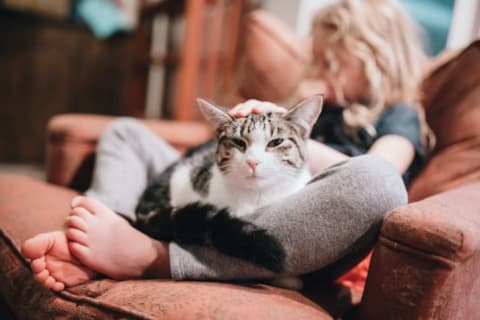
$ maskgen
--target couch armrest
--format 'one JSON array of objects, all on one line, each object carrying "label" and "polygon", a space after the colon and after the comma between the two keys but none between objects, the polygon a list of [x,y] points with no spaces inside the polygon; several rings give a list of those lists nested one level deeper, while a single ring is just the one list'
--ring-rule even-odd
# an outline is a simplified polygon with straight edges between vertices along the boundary
[{"label": "couch armrest", "polygon": [[[48,182],[64,186],[69,186],[82,192],[89,184],[94,161],[94,152],[99,137],[104,130],[115,117],[79,114],[67,114],[54,116],[49,122],[47,130],[46,173]],[[182,152],[209,139],[212,135],[210,128],[205,124],[197,122],[186,122],[159,120],[141,120],[153,131]]]},{"label": "couch armrest", "polygon": [[480,319],[480,305],[477,301],[480,290],[480,278],[478,274],[480,267],[480,183],[467,185],[396,209],[387,215],[382,228],[380,238],[374,253],[360,310],[363,319]]}]

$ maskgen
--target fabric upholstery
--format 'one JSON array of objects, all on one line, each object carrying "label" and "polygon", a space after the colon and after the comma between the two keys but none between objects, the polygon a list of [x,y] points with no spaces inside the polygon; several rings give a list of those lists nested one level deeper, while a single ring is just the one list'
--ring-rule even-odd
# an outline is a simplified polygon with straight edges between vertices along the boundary
[{"label": "fabric upholstery", "polygon": [[386,218],[382,228],[380,239],[372,259],[372,266],[361,306],[362,317],[366,319],[384,319],[386,314],[399,315],[397,319],[480,319],[480,308],[477,301],[480,293],[480,279],[477,274],[480,269],[480,202],[478,198],[480,182],[461,187],[394,210]]},{"label": "fabric upholstery", "polygon": [[[480,126],[462,125],[462,121],[478,120],[478,98],[480,81],[475,81],[479,73],[471,73],[465,78],[464,73],[479,57],[479,42],[476,42],[445,64],[431,73],[424,82],[425,100],[427,111],[427,117],[438,137],[438,144],[427,165],[412,185],[409,191],[410,201],[415,201],[444,190],[448,190],[467,182],[474,181],[479,178],[480,135],[474,133]],[[49,181],[62,185],[69,185],[79,190],[87,188],[93,163],[92,153],[96,139],[111,118],[80,115],[60,115],[51,120],[49,127],[49,142],[47,158],[47,176]],[[197,125],[195,133],[182,139],[182,132],[193,132],[189,130],[185,130],[175,124],[164,122],[156,126],[154,122],[147,122],[165,138],[179,148],[184,149],[208,138],[210,132],[204,127]],[[370,263],[368,258],[348,274],[339,279],[339,283],[362,290]],[[281,35],[284,27],[272,24],[270,15],[263,13],[252,16],[252,25],[258,23],[269,28],[269,34]],[[284,38],[272,37],[278,41]],[[451,134],[443,134],[447,129]],[[161,131],[162,126],[169,129]],[[450,142],[451,137],[458,137]],[[288,33],[289,38],[294,36]],[[259,66],[249,65],[253,68]]]},{"label": "fabric upholstery", "polygon": [[437,145],[426,166],[411,186],[409,192],[410,200],[415,201],[440,192],[468,183],[480,180],[480,45],[480,41],[476,41],[458,55],[442,66],[431,73],[424,81],[424,87],[425,97],[424,102],[428,122],[437,136]]},{"label": "fabric upholstery", "polygon": [[[298,292],[257,284],[246,285],[208,282],[177,282],[170,280],[151,280],[115,281],[106,279],[91,281],[57,294],[43,288],[35,282],[28,265],[17,250],[23,241],[37,233],[61,229],[68,211],[70,200],[77,193],[68,189],[43,183],[32,179],[16,175],[1,175],[0,180],[0,266],[0,293],[13,308],[17,317],[28,319],[45,319],[68,315],[76,318],[95,319],[132,318],[147,319],[190,319],[194,318],[235,319],[333,319],[330,315],[319,306],[318,296],[310,298]],[[344,294],[344,298],[334,302],[344,308],[350,307],[350,297]]]},{"label": "fabric upholstery", "polygon": [[[315,293],[307,295],[262,285],[251,286],[202,282],[198,283],[151,280],[117,282],[105,279],[89,282],[58,294],[53,293],[36,284],[26,263],[18,252],[19,245],[26,239],[40,232],[54,230],[61,227],[74,191],[16,176],[0,176],[0,292],[10,306],[22,306],[13,309],[19,318],[40,319],[71,316],[88,319],[131,318],[148,319],[159,318],[172,319],[201,318],[230,319],[332,319],[318,304],[317,294],[327,290],[327,298],[342,306],[328,308],[331,314],[339,314],[351,305],[352,293],[340,290],[335,293],[320,282]],[[459,319],[480,318],[471,297],[478,297],[480,291],[478,281],[467,275],[474,275],[479,268],[478,225],[478,184],[395,210],[387,219],[372,262],[361,312],[364,319],[419,318]],[[428,120],[438,137],[438,145],[427,165],[411,186],[409,195],[412,201],[479,180],[480,151],[480,102],[479,60],[480,42],[476,42],[459,55],[432,73],[425,81],[425,103]],[[308,44],[303,43],[283,25],[263,11],[248,18],[244,46],[237,81],[239,92],[246,98],[283,101],[292,93],[308,59],[304,49]],[[52,119],[48,128],[47,175],[49,181],[62,186],[71,186],[82,191],[87,185],[93,163],[93,150],[98,137],[112,118],[83,115],[62,115]],[[188,124],[188,130],[181,124],[146,122],[159,134],[182,150],[206,140],[212,133],[203,124]],[[466,294],[468,299],[450,299]],[[365,262],[361,272],[366,273]]]}]

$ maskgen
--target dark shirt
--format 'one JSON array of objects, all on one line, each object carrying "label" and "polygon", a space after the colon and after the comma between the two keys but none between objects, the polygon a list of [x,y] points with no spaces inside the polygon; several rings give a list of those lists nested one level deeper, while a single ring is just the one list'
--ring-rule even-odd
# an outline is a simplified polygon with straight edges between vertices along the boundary
[{"label": "dark shirt", "polygon": [[342,108],[336,107],[328,104],[324,106],[324,110],[314,126],[311,134],[311,138],[321,142],[349,156],[356,156],[365,154],[374,142],[383,136],[388,135],[398,135],[406,138],[415,146],[415,157],[409,167],[403,175],[404,182],[408,186],[412,179],[419,171],[423,166],[426,160],[426,153],[421,144],[421,139],[420,120],[417,112],[414,108],[407,105],[399,103],[386,108],[374,124],[376,131],[376,136],[371,136],[365,129],[361,129],[358,133],[361,142],[356,142],[344,133],[342,122]]}]

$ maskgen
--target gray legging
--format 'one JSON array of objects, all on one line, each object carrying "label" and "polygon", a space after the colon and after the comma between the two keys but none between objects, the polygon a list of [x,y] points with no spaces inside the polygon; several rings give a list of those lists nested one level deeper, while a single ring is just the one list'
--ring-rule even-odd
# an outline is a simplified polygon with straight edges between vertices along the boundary
[{"label": "gray legging", "polygon": [[[400,175],[392,165],[380,157],[366,155],[353,158],[328,168],[316,176],[303,190],[242,218],[264,229],[282,244],[286,252],[286,275],[299,275],[319,270],[332,269],[343,271],[355,264],[373,247],[384,215],[390,210],[406,203],[407,199],[406,191]],[[132,119],[120,119],[113,122],[102,135],[99,143],[92,185],[86,194],[101,201],[113,210],[135,220],[134,211],[137,201],[151,178],[180,157],[175,150],[139,122]],[[271,272],[242,260],[224,255],[209,247],[181,246],[173,242],[169,246],[170,252],[171,275],[175,279],[209,279],[226,280],[279,277]]]}]

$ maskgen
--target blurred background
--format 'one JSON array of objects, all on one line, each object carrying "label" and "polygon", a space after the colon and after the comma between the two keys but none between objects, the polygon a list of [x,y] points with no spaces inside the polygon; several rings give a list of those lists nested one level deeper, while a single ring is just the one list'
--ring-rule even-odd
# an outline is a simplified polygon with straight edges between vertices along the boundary
[{"label": "blurred background", "polygon": [[[294,32],[307,38],[311,19],[315,10],[333,0],[85,0],[0,0],[0,171],[21,171],[42,179],[43,171],[46,125],[53,115],[67,113],[87,113],[184,120],[197,120],[198,116],[193,101],[197,95],[225,103],[233,100],[228,97],[235,72],[236,60],[242,49],[242,21],[252,10],[263,9],[278,17]],[[480,0],[399,0],[424,29],[425,46],[428,53],[433,56],[445,49],[462,47],[480,34]]]}]

